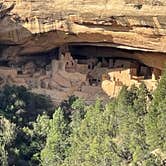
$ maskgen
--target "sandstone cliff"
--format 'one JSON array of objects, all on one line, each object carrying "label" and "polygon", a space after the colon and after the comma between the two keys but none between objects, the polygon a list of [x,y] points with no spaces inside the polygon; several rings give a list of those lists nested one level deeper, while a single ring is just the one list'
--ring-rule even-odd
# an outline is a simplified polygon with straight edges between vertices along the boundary
[{"label": "sandstone cliff", "polygon": [[165,0],[65,0],[9,0],[0,1],[0,67],[1,79],[0,86],[7,84],[12,84],[23,85],[38,93],[47,94],[51,96],[53,100],[62,100],[71,95],[82,97],[86,100],[95,100],[95,96],[104,96],[102,89],[110,96],[116,96],[123,85],[131,86],[134,82],[138,87],[142,81],[147,85],[149,89],[155,89],[161,75],[161,71],[165,65],[166,61],[166,25],[165,21],[166,17],[166,4]]},{"label": "sandstone cliff", "polygon": [[[155,58],[153,59],[154,56],[160,58],[160,62],[158,62],[157,67],[162,68],[164,64],[165,56],[166,48],[165,40],[166,28],[165,17],[166,19],[166,4],[164,0],[153,0],[149,1],[145,0],[100,0],[96,1],[92,0],[49,0],[45,1],[33,0],[17,0],[13,10],[6,12],[5,16],[0,18],[0,43],[8,45],[8,49],[3,50],[2,57],[11,57],[19,55],[45,51],[59,46],[65,43],[89,43],[97,45],[106,45],[109,47],[115,47],[132,50],[138,50],[146,52],[143,56],[136,52],[136,59],[141,60],[149,65],[154,66]],[[2,8],[8,7],[13,4],[13,0],[9,0],[3,3]],[[3,13],[3,8],[0,12]]]}]

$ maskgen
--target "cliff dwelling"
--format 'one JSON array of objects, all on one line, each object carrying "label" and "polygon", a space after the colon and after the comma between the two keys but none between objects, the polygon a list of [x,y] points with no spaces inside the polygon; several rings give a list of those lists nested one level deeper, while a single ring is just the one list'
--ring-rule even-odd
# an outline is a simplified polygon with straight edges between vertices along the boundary
[{"label": "cliff dwelling", "polygon": [[99,0],[95,2],[91,0],[76,0],[78,1],[69,0],[62,4],[60,0],[56,0],[55,2],[49,1],[41,8],[41,2],[36,0],[32,1],[27,1],[23,0],[17,1],[8,0],[1,3],[0,12],[0,85],[1,87],[7,84],[23,85],[32,91],[50,96],[54,102],[60,102],[69,96],[74,95],[81,97],[88,101],[94,101],[98,96],[104,98],[117,96],[122,86],[125,85],[129,87],[134,84],[138,86],[143,82],[146,84],[149,90],[153,91],[160,80],[161,74],[166,62],[166,33],[165,14],[166,4],[164,0],[160,1],[150,0],[113,0],[107,1]]},{"label": "cliff dwelling", "polygon": [[119,92],[123,85],[125,85],[129,87],[134,84],[138,86],[143,82],[147,85],[148,89],[153,91],[156,87],[161,75],[161,70],[157,68],[148,66],[140,61],[134,57],[133,51],[126,51],[126,50],[109,47],[98,46],[92,45],[84,45],[82,42],[78,45],[72,44],[59,47],[46,52],[18,57],[14,61],[12,60],[1,61],[0,66],[0,85],[2,88],[5,84],[14,85],[22,85],[26,87],[32,91],[40,94],[44,94],[50,96],[55,103],[60,102],[64,100],[68,97],[74,95],[84,99],[90,102],[92,102],[99,96],[104,98],[117,96]]}]

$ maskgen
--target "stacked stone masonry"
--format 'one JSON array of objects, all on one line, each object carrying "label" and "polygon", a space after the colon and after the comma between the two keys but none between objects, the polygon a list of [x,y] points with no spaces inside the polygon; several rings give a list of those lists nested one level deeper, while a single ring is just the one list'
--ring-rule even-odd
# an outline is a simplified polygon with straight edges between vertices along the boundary
[{"label": "stacked stone masonry", "polygon": [[78,59],[74,59],[68,49],[60,49],[59,53],[58,58],[52,59],[50,63],[44,65],[44,68],[36,65],[34,60],[29,61],[24,64],[16,66],[4,67],[0,66],[0,84],[2,88],[5,84],[16,85],[22,85],[26,87],[32,91],[41,94],[45,94],[51,97],[54,102],[58,103],[64,100],[70,96],[75,95],[87,101],[94,101],[97,97],[101,97],[105,98],[106,94],[110,97],[114,97],[118,95],[119,92],[123,85],[130,87],[134,84],[138,86],[143,82],[146,84],[149,90],[153,90],[155,89],[160,78],[161,72],[159,69],[149,67],[132,60],[111,58],[107,59],[100,57],[101,58]]}]

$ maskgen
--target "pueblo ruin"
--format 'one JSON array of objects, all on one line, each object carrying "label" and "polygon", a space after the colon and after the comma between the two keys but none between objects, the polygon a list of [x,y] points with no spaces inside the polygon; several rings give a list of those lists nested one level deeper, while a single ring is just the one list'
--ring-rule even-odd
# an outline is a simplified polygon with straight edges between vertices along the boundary
[{"label": "pueblo ruin", "polygon": [[42,1],[20,0],[15,1],[9,0],[0,2],[0,87],[7,85],[13,85],[24,86],[36,93],[48,95],[55,103],[59,103],[64,100],[73,95],[78,96],[88,102],[93,102],[98,97],[105,99],[109,97],[111,98],[117,96],[123,85],[130,87],[133,85],[138,86],[142,83],[146,84],[147,88],[151,91],[155,89],[159,81],[166,62],[166,26],[165,22],[166,14],[166,5],[165,1],[151,1],[137,0],[133,1],[127,0],[107,0],[109,1],[98,0],[95,4],[93,0],[79,0],[75,1],[71,0],[66,0],[47,1],[43,7]]},{"label": "pueblo ruin", "polygon": [[156,87],[161,75],[161,70],[153,67],[149,67],[135,60],[116,57],[107,57],[97,56],[93,55],[85,56],[79,56],[71,53],[67,46],[58,48],[57,52],[50,53],[49,58],[47,56],[47,60],[37,56],[21,58],[21,61],[14,64],[10,64],[10,60],[5,66],[5,63],[1,62],[0,71],[0,86],[2,87],[7,84],[10,85],[15,85],[24,86],[36,93],[48,95],[52,98],[53,101],[58,102],[65,100],[68,97],[74,95],[84,99],[87,101],[94,101],[96,97],[103,97],[107,94],[109,97],[113,97],[117,96],[119,92],[124,85],[129,87],[133,85],[139,86],[143,81],[149,90],[153,91]]}]

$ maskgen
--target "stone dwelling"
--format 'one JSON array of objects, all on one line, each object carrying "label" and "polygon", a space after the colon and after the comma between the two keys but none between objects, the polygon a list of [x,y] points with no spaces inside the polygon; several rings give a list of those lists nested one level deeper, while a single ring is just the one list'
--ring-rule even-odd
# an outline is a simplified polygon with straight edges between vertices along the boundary
[{"label": "stone dwelling", "polygon": [[110,97],[117,96],[122,86],[125,85],[130,87],[133,83],[138,87],[142,81],[147,85],[148,89],[152,90],[156,88],[157,81],[160,77],[161,71],[155,68],[151,68],[144,65],[133,60],[126,59],[122,59],[97,57],[92,57],[79,59],[73,58],[70,51],[66,48],[60,48],[58,58],[52,58],[49,64],[45,64],[39,67],[33,60],[30,60],[24,64],[20,65],[16,65],[11,67],[0,67],[0,87],[4,86],[5,84],[18,85],[22,85],[28,88],[32,91],[41,94],[49,95],[56,104],[64,100],[71,95],[75,95],[84,99],[88,101],[94,101],[98,96],[106,98],[106,94]]},{"label": "stone dwelling", "polygon": [[52,59],[50,63],[44,66],[46,67],[40,67],[36,65],[34,61],[30,61],[25,63],[20,66],[18,65],[11,67],[6,67],[0,66],[0,73],[1,74],[0,81],[0,87],[4,86],[5,84],[16,85],[22,85],[28,88],[32,91],[40,94],[44,94],[50,96],[55,103],[65,100],[68,96],[75,95],[85,99],[89,101],[94,101],[98,94],[105,96],[100,86],[96,82],[97,78],[101,77],[101,73],[97,75],[94,74],[98,71],[101,71],[98,65],[94,66],[94,59],[88,60],[87,63],[78,63],[78,59],[73,59],[70,52],[66,51],[60,53],[58,59]]},{"label": "stone dwelling", "polygon": [[[103,90],[110,96],[117,96],[122,86],[125,85],[129,87],[134,84],[137,86],[138,86],[143,82],[144,82],[149,90],[153,91],[156,87],[161,75],[161,71],[159,69],[153,68],[148,67],[138,63],[124,60],[116,60],[114,64],[114,66],[111,66],[112,68],[110,68],[108,74],[107,72],[107,76],[103,77],[102,86]],[[111,60],[111,65],[112,65],[112,62]]]}]

